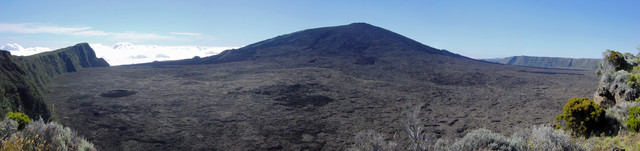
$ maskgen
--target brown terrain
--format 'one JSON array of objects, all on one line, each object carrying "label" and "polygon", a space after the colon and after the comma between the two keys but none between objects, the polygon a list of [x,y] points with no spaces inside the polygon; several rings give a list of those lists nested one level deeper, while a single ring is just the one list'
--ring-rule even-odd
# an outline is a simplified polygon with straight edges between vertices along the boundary
[{"label": "brown terrain", "polygon": [[280,36],[238,49],[226,51],[215,56],[168,62],[156,62],[138,66],[125,66],[84,69],[61,76],[49,84],[46,96],[55,118],[64,125],[70,127],[94,143],[99,150],[343,150],[350,147],[357,132],[365,130],[374,130],[400,141],[407,139],[402,125],[403,111],[407,105],[424,104],[421,110],[427,133],[436,138],[456,139],[474,129],[485,128],[508,135],[515,130],[541,124],[552,124],[565,102],[572,97],[591,97],[598,83],[594,71],[561,69],[533,68],[497,64],[474,60],[442,50],[435,49],[384,29],[362,23],[306,30]]}]

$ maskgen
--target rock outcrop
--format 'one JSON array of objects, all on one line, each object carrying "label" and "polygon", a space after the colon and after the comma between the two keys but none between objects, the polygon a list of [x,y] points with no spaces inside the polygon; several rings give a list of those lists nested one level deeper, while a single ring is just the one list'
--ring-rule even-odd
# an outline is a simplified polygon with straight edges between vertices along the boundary
[{"label": "rock outcrop", "polygon": [[599,65],[599,67],[596,71],[596,73],[600,78],[599,84],[594,95],[594,102],[602,106],[607,108],[626,101],[633,101],[640,96],[640,92],[638,88],[639,84],[637,82],[633,82],[629,80],[631,76],[637,77],[638,75],[637,71],[633,71],[634,66],[638,65],[637,61],[638,57],[631,54],[623,54],[613,51],[608,51],[603,54],[603,58]]}]

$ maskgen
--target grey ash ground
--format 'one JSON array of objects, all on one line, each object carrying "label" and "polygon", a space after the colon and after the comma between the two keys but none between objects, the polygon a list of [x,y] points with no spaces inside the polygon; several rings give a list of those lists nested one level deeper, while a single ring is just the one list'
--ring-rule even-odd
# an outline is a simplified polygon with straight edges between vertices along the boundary
[{"label": "grey ash ground", "polygon": [[[409,104],[426,103],[421,109],[427,127],[426,132],[436,138],[457,138],[476,128],[486,128],[498,133],[509,134],[515,129],[551,123],[560,112],[565,102],[572,97],[590,97],[598,83],[594,71],[532,68],[503,65],[474,60],[445,51],[432,48],[378,27],[360,23],[350,25],[307,30],[281,36],[214,56],[181,61],[152,63],[147,66],[132,66],[85,69],[61,76],[49,85],[47,96],[49,106],[54,106],[55,116],[63,124],[76,130],[102,150],[343,150],[351,146],[355,133],[365,130],[375,130],[391,138],[396,135],[399,140],[407,139],[401,124],[404,107]],[[104,97],[100,94],[132,94],[118,97]]]},{"label": "grey ash ground", "polygon": [[[237,64],[229,64],[194,66],[141,67],[115,67],[88,69],[66,75],[50,85],[48,96],[50,105],[54,105],[57,116],[63,124],[71,127],[96,144],[101,150],[195,150],[254,149],[261,150],[276,149],[293,150],[304,149],[341,150],[351,144],[355,133],[362,130],[371,129],[382,132],[390,137],[395,133],[403,134],[401,122],[403,106],[415,102],[426,102],[423,111],[428,127],[427,131],[435,137],[461,137],[471,129],[484,128],[507,134],[516,128],[522,128],[551,122],[560,111],[563,105],[570,97],[588,97],[597,83],[592,71],[558,70],[502,66],[485,68],[481,66],[471,67],[467,73],[459,73],[452,70],[443,70],[431,75],[412,77],[405,74],[388,71],[389,77],[385,79],[327,68],[307,67],[279,69],[267,65],[245,64],[241,66]],[[123,89],[139,92],[128,97],[106,98],[100,95],[115,89]],[[376,73],[385,71],[374,71],[386,67],[362,67],[366,70]],[[452,65],[449,69],[468,68]]]}]

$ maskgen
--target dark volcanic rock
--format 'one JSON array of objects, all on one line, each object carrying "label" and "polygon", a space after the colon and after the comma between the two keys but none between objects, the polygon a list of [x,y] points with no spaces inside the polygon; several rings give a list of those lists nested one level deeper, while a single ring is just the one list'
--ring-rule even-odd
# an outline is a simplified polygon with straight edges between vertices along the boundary
[{"label": "dark volcanic rock", "polygon": [[126,90],[112,90],[101,94],[100,96],[105,97],[113,98],[122,97],[133,95],[137,93],[138,92]]},{"label": "dark volcanic rock", "polygon": [[403,56],[410,55],[415,53],[450,56],[466,58],[457,54],[452,53],[445,50],[439,50],[422,44],[403,36],[385,29],[364,23],[354,23],[348,25],[332,27],[327,27],[305,30],[283,35],[246,46],[242,48],[224,51],[217,55],[206,57],[181,60],[177,61],[155,62],[138,65],[182,65],[205,64],[221,63],[243,61],[258,61],[262,60],[286,62],[290,65],[301,65],[306,63],[319,64],[318,60],[326,58],[337,58],[351,60],[351,63],[361,65],[373,65],[379,57],[388,56]]},{"label": "dark volcanic rock", "polygon": [[[430,135],[453,140],[480,126],[509,136],[515,128],[523,128],[546,121],[552,122],[569,98],[590,96],[598,81],[592,71],[533,68],[497,64],[474,60],[445,51],[429,47],[387,30],[366,24],[358,23],[349,25],[305,30],[276,37],[214,56],[169,62],[157,62],[150,66],[126,66],[88,69],[62,76],[50,85],[47,97],[56,108],[59,117],[70,117],[59,120],[96,144],[97,148],[103,150],[347,150],[354,142],[355,133],[366,130],[372,130],[384,135],[386,139],[408,140],[403,123],[403,108],[408,104],[428,104],[421,108],[421,119],[427,126],[424,131]],[[109,91],[115,88],[139,91],[134,95],[108,99],[95,94]]]}]

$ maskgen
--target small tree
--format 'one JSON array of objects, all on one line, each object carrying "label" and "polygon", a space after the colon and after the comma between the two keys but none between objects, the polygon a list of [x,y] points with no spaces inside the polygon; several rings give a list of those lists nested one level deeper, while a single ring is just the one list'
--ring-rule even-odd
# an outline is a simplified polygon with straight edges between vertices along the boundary
[{"label": "small tree", "polygon": [[18,122],[19,125],[18,128],[20,130],[24,129],[27,124],[31,123],[31,119],[26,115],[24,113],[16,112],[10,112],[7,114],[9,118],[14,120]]},{"label": "small tree", "polygon": [[628,69],[630,65],[627,63],[623,54],[617,51],[611,50],[607,50],[604,54],[604,60],[605,60],[613,64],[616,70],[626,70]]},{"label": "small tree", "polygon": [[420,109],[422,105],[422,104],[419,105],[409,106],[405,112],[405,126],[407,134],[409,137],[414,151],[425,150],[427,150],[429,146],[428,147],[429,142],[429,138],[426,133],[423,133],[424,128],[424,124],[420,118]]},{"label": "small tree", "polygon": [[556,129],[564,129],[571,130],[574,135],[581,135],[587,137],[589,137],[591,133],[597,132],[603,130],[607,125],[605,114],[605,110],[597,104],[591,99],[583,98],[571,98],[565,105],[563,108],[563,113],[559,115],[555,119],[557,123]]}]

